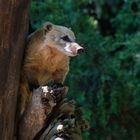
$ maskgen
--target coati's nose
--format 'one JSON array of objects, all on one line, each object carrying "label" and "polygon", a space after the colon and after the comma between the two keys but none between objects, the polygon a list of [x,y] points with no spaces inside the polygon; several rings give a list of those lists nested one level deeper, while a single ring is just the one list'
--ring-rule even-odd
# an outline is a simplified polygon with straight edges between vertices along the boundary
[{"label": "coati's nose", "polygon": [[84,52],[84,48],[80,48],[77,50],[77,54],[80,54]]}]

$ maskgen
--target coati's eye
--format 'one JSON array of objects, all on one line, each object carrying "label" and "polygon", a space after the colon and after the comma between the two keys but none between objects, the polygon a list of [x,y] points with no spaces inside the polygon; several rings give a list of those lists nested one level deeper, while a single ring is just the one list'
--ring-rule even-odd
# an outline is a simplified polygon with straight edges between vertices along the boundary
[{"label": "coati's eye", "polygon": [[68,35],[64,35],[66,36],[61,37],[61,39],[67,42],[71,42],[70,37],[69,39]]}]

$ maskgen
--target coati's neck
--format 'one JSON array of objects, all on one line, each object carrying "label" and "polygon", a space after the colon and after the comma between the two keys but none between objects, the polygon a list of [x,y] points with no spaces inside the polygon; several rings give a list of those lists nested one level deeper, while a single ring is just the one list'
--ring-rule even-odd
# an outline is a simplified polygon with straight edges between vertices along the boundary
[{"label": "coati's neck", "polygon": [[44,53],[42,53],[44,56],[43,55],[44,59],[48,60],[47,59],[50,61],[55,62],[53,63],[58,62],[61,64],[62,60],[69,61],[69,57],[62,52],[60,51],[56,48],[50,46],[46,46],[46,50],[44,50]]},{"label": "coati's neck", "polygon": [[44,46],[41,50],[33,54],[34,53],[28,53],[28,57],[27,55],[26,58],[24,65],[25,63],[24,67],[28,69],[28,68],[31,69],[29,68],[40,69],[51,69],[51,67],[56,67],[54,68],[61,67],[61,65],[65,64],[69,64],[69,57],[64,54],[55,48],[53,47],[48,46]]}]

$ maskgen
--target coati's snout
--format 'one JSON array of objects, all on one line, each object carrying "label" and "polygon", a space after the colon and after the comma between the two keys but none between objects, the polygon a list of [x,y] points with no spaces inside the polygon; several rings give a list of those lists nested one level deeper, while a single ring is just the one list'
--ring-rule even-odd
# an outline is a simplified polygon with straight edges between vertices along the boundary
[{"label": "coati's snout", "polygon": [[84,52],[84,48],[82,47],[78,44],[74,42],[70,42],[72,43],[66,43],[66,47],[65,45],[64,49],[68,54],[70,56],[75,56],[80,54]]},{"label": "coati's snout", "polygon": [[79,44],[75,42],[75,36],[73,32],[69,28],[62,26],[55,25],[49,22],[47,22],[44,26],[45,31],[46,35],[45,42],[49,44],[49,46],[53,47],[62,52],[66,55],[69,56],[75,56],[80,54],[84,52],[84,48],[79,45]]}]

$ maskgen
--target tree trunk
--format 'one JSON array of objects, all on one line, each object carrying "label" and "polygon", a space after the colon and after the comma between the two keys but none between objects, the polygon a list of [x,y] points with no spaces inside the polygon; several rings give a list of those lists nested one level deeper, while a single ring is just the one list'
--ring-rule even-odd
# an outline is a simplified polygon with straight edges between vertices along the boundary
[{"label": "tree trunk", "polygon": [[19,82],[20,68],[22,57],[25,40],[27,34],[28,26],[28,11],[30,3],[30,0],[0,0],[0,139],[3,140],[14,140],[15,116],[16,110],[17,94]]}]

